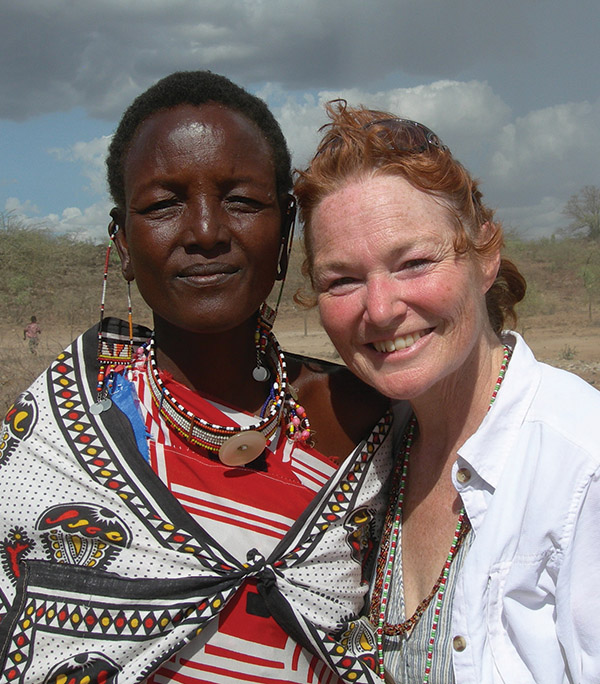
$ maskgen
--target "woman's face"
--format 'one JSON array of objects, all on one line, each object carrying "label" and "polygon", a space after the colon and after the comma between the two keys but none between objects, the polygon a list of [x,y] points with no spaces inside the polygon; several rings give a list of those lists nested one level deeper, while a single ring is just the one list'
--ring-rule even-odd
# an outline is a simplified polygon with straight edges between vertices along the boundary
[{"label": "woman's face", "polygon": [[135,134],[124,164],[125,206],[124,229],[116,234],[125,278],[136,280],[140,292],[157,317],[180,329],[193,332],[219,332],[233,329],[253,315],[270,291],[274,282],[281,239],[282,213],[279,204],[271,149],[259,129],[240,113],[216,104],[199,106],[184,105],[158,112],[147,119]]},{"label": "woman's face", "polygon": [[413,400],[454,372],[464,367],[469,357],[488,334],[492,335],[485,304],[485,293],[494,281],[499,261],[494,257],[482,263],[470,255],[460,255],[455,252],[453,241],[455,233],[448,210],[400,177],[386,175],[351,180],[323,200],[314,211],[310,232],[313,260],[313,276],[323,325],[343,359],[358,376],[388,397]]}]

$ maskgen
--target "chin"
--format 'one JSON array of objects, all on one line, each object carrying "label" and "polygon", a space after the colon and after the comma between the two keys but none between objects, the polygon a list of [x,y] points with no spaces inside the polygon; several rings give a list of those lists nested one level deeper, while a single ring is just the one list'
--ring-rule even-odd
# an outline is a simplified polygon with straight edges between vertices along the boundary
[{"label": "chin", "polygon": [[367,370],[354,368],[349,363],[349,366],[357,376],[367,384],[373,387],[384,396],[396,400],[410,400],[415,399],[428,391],[436,382],[435,378],[419,369],[409,369],[390,373],[386,373],[378,369],[371,368]]}]

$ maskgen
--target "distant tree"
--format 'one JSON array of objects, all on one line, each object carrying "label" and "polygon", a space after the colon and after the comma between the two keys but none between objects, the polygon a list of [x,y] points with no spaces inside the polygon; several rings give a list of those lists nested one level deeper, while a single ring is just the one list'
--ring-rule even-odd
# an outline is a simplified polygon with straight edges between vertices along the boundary
[{"label": "distant tree", "polygon": [[600,240],[600,188],[596,186],[585,186],[578,192],[572,195],[568,201],[563,211],[564,215],[571,219],[571,223],[567,229],[568,232],[577,233],[583,233],[588,237],[595,240]]},{"label": "distant tree", "polygon": [[593,303],[600,298],[600,262],[593,259],[593,254],[590,254],[585,264],[580,271],[581,276],[586,292],[588,303],[588,318],[591,323],[592,320],[592,313]]}]

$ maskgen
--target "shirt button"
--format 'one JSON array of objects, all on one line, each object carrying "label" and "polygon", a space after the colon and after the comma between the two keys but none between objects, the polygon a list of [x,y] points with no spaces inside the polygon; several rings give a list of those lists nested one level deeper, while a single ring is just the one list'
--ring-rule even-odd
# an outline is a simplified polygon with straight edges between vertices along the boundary
[{"label": "shirt button", "polygon": [[456,476],[458,481],[459,482],[463,484],[467,483],[471,478],[471,473],[469,469],[467,468],[460,468],[457,472]]},{"label": "shirt button", "polygon": [[455,651],[460,652],[464,651],[466,648],[467,644],[466,639],[462,636],[455,636],[453,639],[453,647]]}]

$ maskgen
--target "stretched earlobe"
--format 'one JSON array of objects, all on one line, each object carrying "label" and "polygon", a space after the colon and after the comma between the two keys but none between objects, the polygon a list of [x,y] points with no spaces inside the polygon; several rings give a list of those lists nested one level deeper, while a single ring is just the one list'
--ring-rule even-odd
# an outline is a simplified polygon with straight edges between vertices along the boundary
[{"label": "stretched earlobe", "polygon": [[280,248],[278,258],[278,265],[276,279],[280,281],[285,279],[289,263],[289,258],[292,246],[296,214],[296,199],[291,195],[287,195],[287,206],[285,214],[283,218]]},{"label": "stretched earlobe", "polygon": [[111,221],[108,227],[109,236],[115,245],[121,262],[121,269],[124,279],[130,282],[134,279],[134,275],[130,260],[125,230],[121,228],[124,226],[124,220],[121,211],[116,207],[110,211]]}]

